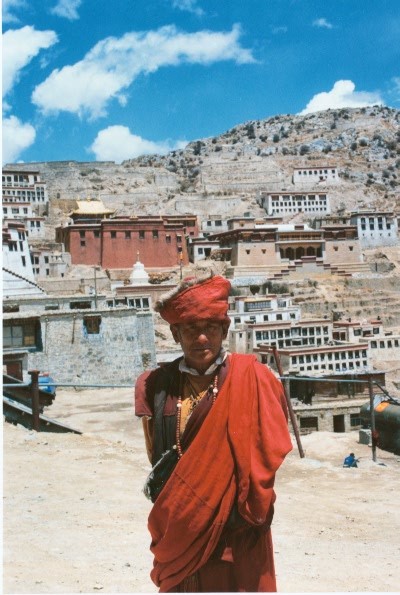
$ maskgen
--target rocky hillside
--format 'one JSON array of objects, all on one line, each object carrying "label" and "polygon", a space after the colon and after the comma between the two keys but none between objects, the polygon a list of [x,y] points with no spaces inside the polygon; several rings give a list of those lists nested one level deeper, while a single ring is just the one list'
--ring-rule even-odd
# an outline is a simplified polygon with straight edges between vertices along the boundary
[{"label": "rocky hillside", "polygon": [[328,189],[332,211],[368,206],[400,209],[400,110],[375,106],[370,108],[330,110],[302,116],[281,115],[264,120],[248,122],[237,126],[222,135],[192,142],[184,150],[174,151],[165,156],[151,155],[126,161],[119,165],[112,162],[50,162],[15,165],[15,169],[31,166],[39,169],[47,182],[50,194],[52,222],[58,222],[78,198],[101,198],[107,206],[115,208],[118,214],[196,213],[202,216],[217,214],[223,216],[241,215],[248,210],[257,217],[265,214],[255,202],[258,191],[289,191],[294,189],[292,178],[293,168],[327,165],[339,167],[340,183]]}]

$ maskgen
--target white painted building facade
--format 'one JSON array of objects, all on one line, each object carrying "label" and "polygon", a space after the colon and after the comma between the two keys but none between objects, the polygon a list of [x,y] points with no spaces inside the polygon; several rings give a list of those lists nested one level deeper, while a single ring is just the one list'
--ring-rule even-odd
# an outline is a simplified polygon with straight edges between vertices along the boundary
[{"label": "white painted building facade", "polygon": [[306,215],[321,215],[330,213],[330,203],[328,195],[324,192],[296,193],[287,192],[273,193],[261,191],[257,197],[257,201],[265,210],[268,216],[293,216],[299,213],[303,213]]},{"label": "white painted building facade", "polygon": [[391,212],[368,210],[351,211],[350,218],[350,223],[357,226],[358,236],[362,247],[372,247],[390,245],[395,245],[399,243],[399,239],[398,216]]},{"label": "white painted building facade", "polygon": [[30,255],[25,226],[23,222],[16,220],[7,220],[3,222],[3,267],[8,270],[19,275],[23,278],[33,282],[35,281]]},{"label": "white painted building facade", "polygon": [[332,166],[322,165],[324,166],[294,168],[293,173],[293,182],[296,186],[315,185],[322,183],[333,185],[337,184],[339,181],[339,175],[337,166]]},{"label": "white painted building facade", "polygon": [[41,178],[39,171],[33,170],[21,170],[3,169],[2,174],[2,193],[3,201],[30,202],[33,209],[39,215],[47,213],[49,199],[46,184]]},{"label": "white painted building facade", "polygon": [[[317,376],[329,373],[333,373],[337,374],[353,372],[372,372],[370,353],[368,349],[368,343],[363,343],[354,344],[346,343],[330,345],[300,347],[280,350],[279,354],[282,367],[285,374],[294,375],[309,375]],[[259,356],[261,361],[276,370],[276,366],[274,358],[267,345],[261,344],[253,350]]]},{"label": "white painted building facade", "polygon": [[300,307],[292,304],[291,296],[284,294],[281,295],[271,294],[266,295],[248,296],[236,296],[230,299],[230,307],[228,314],[231,319],[231,324],[230,329],[233,330],[239,325],[248,324],[261,324],[266,322],[287,321],[295,321],[300,319],[301,313]]}]

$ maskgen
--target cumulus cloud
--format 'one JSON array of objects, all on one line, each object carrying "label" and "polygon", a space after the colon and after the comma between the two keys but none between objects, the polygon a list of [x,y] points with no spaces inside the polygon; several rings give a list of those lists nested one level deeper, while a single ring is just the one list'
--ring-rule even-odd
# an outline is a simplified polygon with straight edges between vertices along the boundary
[{"label": "cumulus cloud", "polygon": [[349,80],[338,80],[330,91],[318,93],[310,100],[305,109],[300,112],[301,115],[328,109],[365,107],[378,104],[383,104],[383,101],[379,93],[375,92],[355,91],[355,84]]},{"label": "cumulus cloud", "polygon": [[198,4],[197,0],[172,0],[172,4],[173,8],[176,8],[183,11],[187,11],[197,15],[197,16],[201,16],[205,13],[204,12],[202,8],[198,6]]},{"label": "cumulus cloud", "polygon": [[332,29],[333,27],[333,25],[324,18],[317,18],[319,19],[315,19],[312,24],[314,27]]},{"label": "cumulus cloud", "polygon": [[16,16],[14,11],[16,11],[19,9],[26,8],[27,5],[25,0],[3,0],[2,5],[2,18],[4,23],[17,23],[20,19]]},{"label": "cumulus cloud", "polygon": [[37,31],[33,26],[26,26],[20,29],[6,31],[3,35],[3,97],[9,92],[18,80],[22,69],[43,49],[47,49],[58,41],[56,33],[52,31]]},{"label": "cumulus cloud", "polygon": [[155,142],[144,139],[137,135],[131,133],[128,127],[120,125],[114,125],[101,130],[98,134],[89,150],[94,153],[96,160],[105,161],[116,161],[118,164],[124,160],[147,154],[165,154],[172,150],[182,148],[188,143],[184,141],[179,141],[173,144],[169,141]]},{"label": "cumulus cloud", "polygon": [[239,26],[234,26],[230,33],[203,31],[192,33],[179,32],[175,26],[166,26],[157,30],[145,32],[130,32],[119,38],[109,37],[99,42],[78,62],[53,71],[48,78],[34,89],[31,100],[44,112],[54,112],[65,111],[77,114],[82,117],[87,115],[92,119],[105,115],[108,102],[115,98],[123,104],[127,101],[124,92],[139,75],[153,73],[163,66],[178,66],[184,63],[208,65],[218,61],[232,60],[239,64],[255,62],[250,50],[241,47],[239,41],[241,33]]},{"label": "cumulus cloud", "polygon": [[65,18],[71,21],[79,19],[79,15],[77,9],[80,7],[82,0],[58,0],[58,3],[51,9],[51,13],[63,18]]},{"label": "cumulus cloud", "polygon": [[26,123],[22,123],[16,116],[11,116],[3,120],[2,133],[2,164],[15,162],[18,158],[22,151],[29,147],[35,141],[36,132],[32,125]]}]

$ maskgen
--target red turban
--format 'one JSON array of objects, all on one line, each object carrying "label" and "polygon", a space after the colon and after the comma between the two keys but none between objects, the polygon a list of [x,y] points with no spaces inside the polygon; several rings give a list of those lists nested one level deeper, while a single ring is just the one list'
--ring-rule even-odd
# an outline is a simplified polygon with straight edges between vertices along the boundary
[{"label": "red turban", "polygon": [[189,278],[183,280],[181,284],[172,292],[161,297],[155,305],[154,309],[160,313],[161,317],[170,324],[176,324],[208,319],[224,321],[230,321],[227,315],[228,307],[228,298],[231,286],[229,281],[221,276],[212,276],[204,279]]}]

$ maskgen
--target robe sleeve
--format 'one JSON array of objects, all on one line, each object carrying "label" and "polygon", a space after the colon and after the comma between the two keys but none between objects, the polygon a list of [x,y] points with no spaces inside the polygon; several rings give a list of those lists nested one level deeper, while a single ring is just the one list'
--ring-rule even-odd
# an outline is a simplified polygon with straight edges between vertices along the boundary
[{"label": "robe sleeve", "polygon": [[142,417],[142,422],[145,440],[147,454],[149,459],[150,463],[152,462],[153,446],[153,433],[154,425],[153,418],[147,417]]}]

